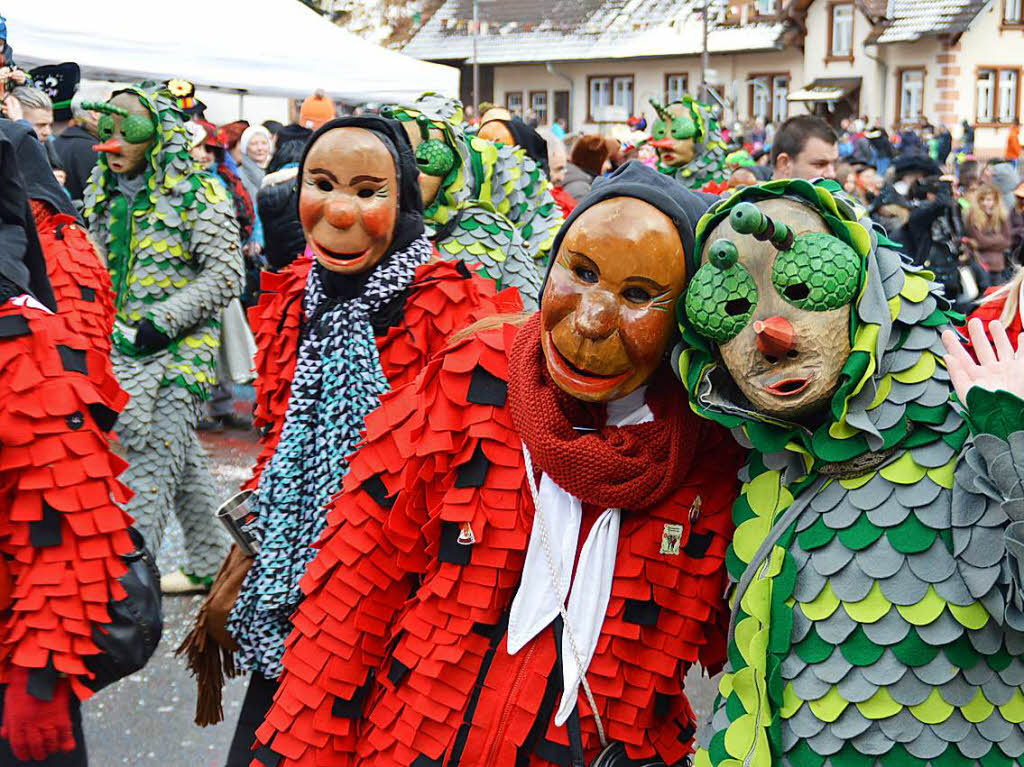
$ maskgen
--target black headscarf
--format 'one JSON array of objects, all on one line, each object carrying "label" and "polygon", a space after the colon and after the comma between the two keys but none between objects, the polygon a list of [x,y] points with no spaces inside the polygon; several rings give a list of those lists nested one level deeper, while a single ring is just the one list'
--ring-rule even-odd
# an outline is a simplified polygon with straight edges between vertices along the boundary
[{"label": "black headscarf", "polygon": [[[405,131],[400,122],[373,115],[339,117],[326,123],[312,135],[303,152],[298,171],[298,181],[300,193],[305,164],[310,149],[323,134],[332,130],[348,127],[362,128],[373,132],[389,151],[395,164],[398,189],[398,212],[391,244],[381,260],[385,261],[394,253],[405,249],[424,233],[424,228],[422,199],[418,180],[419,172],[414,153]],[[337,296],[358,294],[370,273],[353,276],[342,275],[325,270],[320,274],[329,292]]]},{"label": "black headscarf", "polygon": [[589,193],[582,197],[577,206],[563,224],[553,242],[548,272],[554,262],[564,236],[572,224],[584,211],[605,200],[620,197],[630,197],[649,203],[669,217],[678,231],[685,255],[688,277],[693,275],[698,265],[694,247],[696,225],[700,218],[718,198],[713,195],[693,191],[669,177],[635,160],[624,164],[607,176],[595,180]]},{"label": "black headscarf", "polygon": [[22,176],[29,199],[45,201],[59,212],[74,217],[79,223],[83,223],[70,198],[56,180],[46,150],[38,139],[32,128],[22,123],[4,120],[0,122],[0,130],[13,144]]},{"label": "black headscarf", "polygon": [[[33,219],[25,186],[18,164],[14,145],[4,131],[0,130],[0,295],[5,300],[10,297],[11,285],[20,293],[28,293],[52,310],[56,312],[56,302],[47,274],[45,262]],[[0,124],[6,124],[11,121],[0,120]]]},{"label": "black headscarf", "polygon": [[545,176],[549,175],[547,143],[539,133],[517,117],[509,121],[502,120],[519,146],[543,169]]}]

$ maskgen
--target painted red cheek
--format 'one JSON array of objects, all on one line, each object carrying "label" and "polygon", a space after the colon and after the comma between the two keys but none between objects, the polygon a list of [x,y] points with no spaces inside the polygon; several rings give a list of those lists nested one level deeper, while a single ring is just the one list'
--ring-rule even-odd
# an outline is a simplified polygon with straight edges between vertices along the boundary
[{"label": "painted red cheek", "polygon": [[312,230],[315,225],[323,216],[323,199],[317,196],[313,196],[308,194],[301,194],[299,201],[299,213],[302,226],[308,232]]},{"label": "painted red cheek", "polygon": [[367,234],[374,238],[380,238],[389,236],[393,227],[396,213],[390,205],[373,205],[365,208],[362,212],[363,225]]}]

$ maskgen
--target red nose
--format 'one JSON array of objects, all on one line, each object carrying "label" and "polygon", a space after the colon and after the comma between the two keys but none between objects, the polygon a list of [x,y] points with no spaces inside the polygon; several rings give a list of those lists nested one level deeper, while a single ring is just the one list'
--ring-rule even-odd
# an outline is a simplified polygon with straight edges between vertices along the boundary
[{"label": "red nose", "polygon": [[331,226],[338,229],[349,229],[356,223],[356,211],[354,206],[350,203],[344,200],[332,200],[325,205],[324,217]]},{"label": "red nose", "polygon": [[93,151],[100,152],[104,152],[114,154],[122,154],[123,146],[119,138],[114,137],[102,143],[98,144],[92,146]]},{"label": "red nose", "polygon": [[758,320],[753,323],[753,329],[756,334],[756,346],[764,355],[774,357],[783,357],[796,346],[796,331],[788,320],[780,316],[774,316],[763,320]]},{"label": "red nose", "polygon": [[666,137],[661,139],[656,139],[646,142],[651,146],[658,148],[673,149],[676,142],[673,138]]}]

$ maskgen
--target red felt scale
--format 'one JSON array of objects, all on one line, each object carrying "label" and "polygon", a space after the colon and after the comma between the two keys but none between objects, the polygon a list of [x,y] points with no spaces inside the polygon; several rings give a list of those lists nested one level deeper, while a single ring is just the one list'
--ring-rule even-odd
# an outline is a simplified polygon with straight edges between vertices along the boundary
[{"label": "red felt scale", "polygon": [[72,330],[88,340],[90,348],[109,356],[111,345],[111,333],[115,314],[114,299],[109,273],[97,253],[85,229],[69,215],[57,212],[46,202],[32,199],[31,206],[47,267],[47,271],[56,299],[59,316],[64,319]]},{"label": "red felt scale", "polygon": [[[130,496],[117,478],[125,463],[111,452],[108,437],[94,420],[90,406],[101,406],[119,413],[128,399],[114,378],[107,354],[89,350],[86,355],[88,373],[65,370],[57,348],[95,349],[95,340],[82,337],[71,329],[75,323],[68,314],[54,315],[8,302],[0,308],[0,318],[19,315],[27,320],[29,333],[0,338],[0,552],[7,572],[0,574],[0,591],[8,583],[6,606],[0,614],[0,683],[8,681],[13,665],[32,670],[52,664],[56,671],[71,677],[72,690],[82,700],[92,693],[76,677],[87,674],[82,658],[99,652],[92,639],[93,632],[109,620],[108,603],[126,596],[117,580],[126,571],[121,556],[134,548],[127,532],[131,519],[118,505]],[[33,524],[44,524],[44,516],[59,526],[59,536],[50,528],[45,545],[33,545]],[[77,321],[96,330],[99,316],[80,314]],[[60,262],[74,274],[70,266],[83,263],[62,257]],[[65,242],[75,243],[69,226],[65,228]]]},{"label": "red felt scale", "polygon": [[[513,657],[508,656],[502,623],[518,587],[533,517],[520,442],[508,407],[471,402],[470,385],[479,367],[501,381],[508,381],[508,353],[518,328],[506,324],[462,340],[430,363],[413,384],[384,395],[382,407],[368,417],[366,439],[329,511],[328,527],[301,585],[306,596],[293,617],[295,629],[288,640],[280,689],[257,738],[282,757],[281,767],[333,765],[391,767],[447,762],[460,747],[461,765],[510,765],[534,728],[556,658],[552,630],[544,630]],[[697,661],[713,672],[723,663],[728,615],[722,596],[726,581],[725,562],[740,453],[725,431],[713,426],[703,432],[702,450],[678,489],[657,506],[623,518],[610,602],[588,678],[609,737],[624,742],[631,758],[659,757],[671,765],[690,752],[695,717],[681,689],[686,670]],[[456,487],[459,472],[478,450],[490,461],[481,487]],[[581,693],[582,737],[589,761],[601,748],[594,719]],[[566,747],[567,730],[547,722],[539,738]],[[657,619],[638,621],[627,607],[653,601]],[[474,542],[451,547],[454,533],[471,528]],[[535,749],[530,765],[550,765]],[[590,522],[602,510],[587,507]]]}]

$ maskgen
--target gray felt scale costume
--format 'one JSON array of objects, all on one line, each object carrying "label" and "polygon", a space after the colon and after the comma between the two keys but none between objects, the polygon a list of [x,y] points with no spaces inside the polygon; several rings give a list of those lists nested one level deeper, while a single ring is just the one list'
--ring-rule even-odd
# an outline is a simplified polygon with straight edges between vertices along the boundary
[{"label": "gray felt scale costume", "polygon": [[[678,365],[696,411],[731,428],[739,441],[752,449],[734,512],[736,532],[727,560],[736,588],[728,659],[712,721],[699,734],[695,765],[820,767],[824,765],[1013,765],[1024,755],[1024,569],[1024,403],[1009,394],[972,389],[965,410],[953,403],[939,335],[949,321],[929,276],[910,267],[833,183],[785,180],[742,189],[711,209],[698,226],[696,252],[705,254],[679,313],[684,340]],[[800,329],[825,321],[825,313],[849,310],[849,352],[840,357],[839,385],[814,420],[791,421],[757,411],[726,369],[722,350],[751,324],[761,334],[772,321],[763,307],[771,302]],[[720,238],[766,240],[772,236],[779,252],[756,280]],[[794,200],[819,215],[827,232],[784,237],[787,208]],[[779,332],[758,347],[772,351],[794,340]],[[771,210],[776,222],[756,232],[749,222]]]},{"label": "gray felt scale costume", "polygon": [[[117,424],[120,441],[130,465],[123,478],[135,494],[127,508],[154,551],[158,549],[172,510],[177,515],[185,535],[189,574],[204,578],[213,576],[227,552],[226,537],[214,515],[219,500],[197,432],[201,404],[215,378],[221,311],[240,293],[244,268],[232,201],[220,182],[200,172],[191,158],[182,116],[167,93],[133,87],[120,92],[136,96],[146,109],[153,127],[148,139],[153,141],[143,171],[132,179],[113,171],[102,153],[85,192],[85,213],[92,236],[106,254],[116,295],[117,320],[112,355],[116,376],[132,398]],[[147,135],[146,127],[126,125],[130,118],[113,110],[101,120],[100,138],[130,140]]]}]

